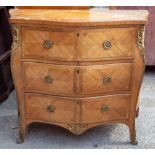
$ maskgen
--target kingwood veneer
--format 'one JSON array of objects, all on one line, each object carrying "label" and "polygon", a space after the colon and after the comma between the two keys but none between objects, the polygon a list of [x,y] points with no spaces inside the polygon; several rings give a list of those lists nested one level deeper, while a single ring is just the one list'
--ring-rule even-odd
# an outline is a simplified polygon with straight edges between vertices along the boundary
[{"label": "kingwood veneer", "polygon": [[19,134],[18,142],[23,142],[27,126],[33,122],[41,122],[54,124],[66,128],[74,134],[78,135],[95,126],[110,123],[123,123],[129,126],[131,144],[137,144],[135,126],[135,121],[138,98],[144,70],[145,63],[144,54],[144,30],[148,15],[148,11],[100,11],[56,10],[32,10],[16,9],[11,11],[11,21],[13,29],[14,39],[12,58],[12,71],[17,93],[20,117]]}]

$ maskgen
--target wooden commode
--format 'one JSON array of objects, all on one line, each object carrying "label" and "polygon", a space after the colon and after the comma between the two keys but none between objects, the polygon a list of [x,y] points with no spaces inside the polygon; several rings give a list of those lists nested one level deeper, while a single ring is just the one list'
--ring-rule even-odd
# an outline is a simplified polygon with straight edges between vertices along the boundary
[{"label": "wooden commode", "polygon": [[84,133],[86,130],[99,125],[115,123],[121,123],[126,124],[129,128],[131,143],[137,145],[136,136],[135,123],[136,111],[138,107],[138,98],[145,65],[144,52],[144,30],[147,20],[148,12],[144,10],[134,11],[113,11],[65,10],[15,9],[11,11],[11,17],[10,21],[12,25],[14,40],[13,44],[12,63],[12,72],[17,94],[20,121],[19,128],[19,136],[18,143],[23,142],[27,126],[31,123],[36,122],[48,123],[60,126],[77,135]]}]

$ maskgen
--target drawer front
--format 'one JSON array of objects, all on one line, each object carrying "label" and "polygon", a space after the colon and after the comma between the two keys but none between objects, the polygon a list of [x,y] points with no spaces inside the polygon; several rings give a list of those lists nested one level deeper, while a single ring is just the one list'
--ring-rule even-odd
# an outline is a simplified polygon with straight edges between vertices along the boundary
[{"label": "drawer front", "polygon": [[49,64],[37,63],[25,62],[24,64],[23,62],[24,70],[24,78],[25,76],[24,85],[25,89],[31,91],[38,91],[43,92],[60,94],[64,94],[68,95],[73,94],[74,86],[73,81],[74,83],[74,67],[65,66],[61,65],[55,65]]},{"label": "drawer front", "polygon": [[115,64],[94,66],[90,66],[82,67],[82,71],[81,76],[82,76],[81,89],[82,94],[92,94],[105,93],[123,91],[127,91],[131,89],[131,79],[132,64],[128,63],[122,63],[118,64]]},{"label": "drawer front", "polygon": [[73,60],[76,55],[75,44],[76,44],[76,40],[75,33],[68,31],[70,32],[58,32],[44,31],[27,29],[23,29],[22,32],[23,39],[22,43],[23,55],[25,57],[33,58],[48,59],[68,61]]},{"label": "drawer front", "polygon": [[22,31],[22,49],[24,57],[34,58],[47,59],[55,60],[70,61],[95,61],[100,60],[123,59],[129,59],[133,58],[134,51],[135,45],[135,40],[136,32],[135,28],[117,28],[101,29],[83,30],[61,31],[53,32],[55,31],[29,29],[23,28]]},{"label": "drawer front", "polygon": [[82,122],[85,123],[92,123],[105,121],[114,121],[118,120],[127,119],[129,115],[130,103],[130,95],[120,95],[114,96],[110,95],[112,96],[99,97],[97,98],[83,99],[82,102]]},{"label": "drawer front", "polygon": [[65,123],[70,122],[74,122],[74,113],[75,105],[73,100],[64,98],[54,97],[46,95],[37,95],[27,94],[25,95],[26,105],[26,117],[29,119],[37,120],[48,121],[59,123],[60,122]]},{"label": "drawer front", "polygon": [[133,58],[135,45],[136,32],[134,28],[108,28],[110,29],[94,30],[89,30],[81,31],[81,33],[78,39],[78,52],[80,53],[80,57],[78,57],[82,60],[98,60],[125,59],[129,59]]}]

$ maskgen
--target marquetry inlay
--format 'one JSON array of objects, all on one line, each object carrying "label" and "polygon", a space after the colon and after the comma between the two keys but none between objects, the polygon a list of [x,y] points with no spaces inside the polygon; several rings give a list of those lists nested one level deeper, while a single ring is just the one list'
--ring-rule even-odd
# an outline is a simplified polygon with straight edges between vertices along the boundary
[{"label": "marquetry inlay", "polygon": [[144,68],[144,61],[140,61],[144,56],[144,30],[147,20],[148,12],[143,10],[121,11],[116,10],[110,11],[71,10],[33,9],[15,9],[10,11],[11,15],[10,21],[13,26],[13,36],[14,40],[12,50],[16,52],[12,52],[12,71],[17,94],[20,119],[19,129],[19,136],[18,143],[23,143],[27,126],[31,123],[36,122],[48,123],[60,126],[66,129],[76,135],[82,134],[90,128],[100,125],[114,123],[122,123],[128,125],[132,144],[137,144],[136,137],[135,122],[135,118],[138,105],[137,104]]}]

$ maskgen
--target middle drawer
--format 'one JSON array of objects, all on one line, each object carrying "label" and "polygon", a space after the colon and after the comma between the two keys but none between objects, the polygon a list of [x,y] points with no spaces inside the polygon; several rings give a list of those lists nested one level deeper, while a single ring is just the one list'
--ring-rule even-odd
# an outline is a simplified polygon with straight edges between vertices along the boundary
[{"label": "middle drawer", "polygon": [[75,86],[74,82],[75,74],[74,76],[75,67],[71,66],[57,65],[48,64],[40,63],[26,62],[23,64],[24,70],[24,88],[29,91],[37,91],[45,93],[52,93],[60,95],[73,95],[74,93],[74,86]]},{"label": "middle drawer", "polygon": [[35,91],[43,93],[50,93],[58,95],[64,95],[68,96],[79,95],[94,95],[94,96],[99,94],[106,93],[125,91],[129,91],[131,88],[131,81],[132,77],[131,74],[132,68],[132,64],[130,63],[122,63],[103,65],[80,66],[55,65],[51,64],[40,63],[30,62],[24,62],[23,65],[24,83],[24,87],[27,92],[34,91]]}]

